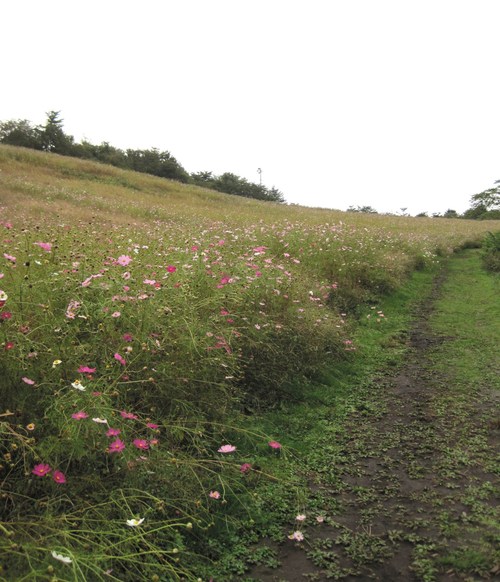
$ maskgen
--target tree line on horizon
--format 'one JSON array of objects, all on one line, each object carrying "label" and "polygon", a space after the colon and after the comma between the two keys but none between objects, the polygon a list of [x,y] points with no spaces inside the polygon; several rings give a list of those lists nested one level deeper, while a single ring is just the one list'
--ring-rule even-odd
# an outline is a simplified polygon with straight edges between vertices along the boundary
[{"label": "tree line on horizon", "polygon": [[[96,145],[86,140],[76,143],[73,136],[64,133],[60,111],[49,111],[44,125],[35,126],[29,120],[11,120],[0,122],[0,143],[23,147],[101,162],[122,168],[209,188],[223,193],[279,203],[286,203],[283,193],[274,187],[268,188],[261,184],[257,184],[230,172],[217,175],[210,171],[188,173],[169,151],[161,151],[156,148],[146,149],[119,149],[106,142]],[[490,219],[500,219],[500,180],[491,188],[473,195],[470,201],[471,206],[462,215],[450,208],[443,214],[434,213],[433,218],[457,218],[481,220]],[[350,206],[347,211],[377,214],[378,212],[371,206]],[[416,217],[429,217],[428,213],[422,212]],[[401,216],[407,216],[405,208],[401,208]]]},{"label": "tree line on horizon", "polygon": [[169,151],[161,151],[156,148],[146,149],[120,149],[106,142],[97,145],[85,140],[76,143],[74,137],[65,133],[59,111],[49,111],[45,124],[36,126],[27,120],[11,120],[0,122],[0,143],[17,146],[100,162],[122,168],[170,179],[187,184],[193,184],[229,194],[279,203],[285,203],[284,194],[274,187],[268,188],[261,184],[257,184],[235,174],[227,172],[218,176],[209,171],[192,173],[188,173]]}]

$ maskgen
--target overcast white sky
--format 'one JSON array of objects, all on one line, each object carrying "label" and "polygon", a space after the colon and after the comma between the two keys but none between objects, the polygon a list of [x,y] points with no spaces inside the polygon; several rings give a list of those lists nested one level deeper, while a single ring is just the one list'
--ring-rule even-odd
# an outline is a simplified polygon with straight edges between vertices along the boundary
[{"label": "overcast white sky", "polygon": [[2,92],[0,99],[0,120],[27,119],[35,124],[42,123],[48,110],[61,110],[65,133],[97,143],[106,141],[119,148],[156,148],[169,151],[190,172],[210,170],[217,174],[230,171],[258,183],[261,167],[263,184],[281,189],[289,203],[343,209],[351,205],[370,205],[380,211],[445,212],[449,207],[461,212],[469,207],[470,196],[491,186],[500,176],[500,0],[16,0],[0,3],[2,29],[0,37]]}]

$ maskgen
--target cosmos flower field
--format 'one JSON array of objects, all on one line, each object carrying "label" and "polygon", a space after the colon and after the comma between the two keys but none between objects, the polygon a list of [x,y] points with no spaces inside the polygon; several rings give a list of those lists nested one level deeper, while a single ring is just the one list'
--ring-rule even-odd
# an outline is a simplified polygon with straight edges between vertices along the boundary
[{"label": "cosmos flower field", "polygon": [[491,226],[486,222],[362,215],[273,204],[244,199],[79,160],[4,146],[0,147],[0,429],[1,435],[0,576],[8,580],[209,580],[211,540],[227,527],[242,527],[252,516],[251,495],[287,453],[275,435],[252,431],[241,418],[273,406],[324,367],[357,355],[352,335],[359,309],[401,286],[414,270],[431,267],[453,250],[480,239]]}]

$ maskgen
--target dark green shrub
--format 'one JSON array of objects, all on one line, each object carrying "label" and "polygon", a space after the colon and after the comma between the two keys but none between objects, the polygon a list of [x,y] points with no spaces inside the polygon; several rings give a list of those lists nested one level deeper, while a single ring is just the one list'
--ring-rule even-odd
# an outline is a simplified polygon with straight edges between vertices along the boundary
[{"label": "dark green shrub", "polygon": [[485,238],[482,246],[483,250],[482,255],[483,264],[486,269],[492,272],[500,272],[500,231],[497,232],[493,233],[489,232]]}]

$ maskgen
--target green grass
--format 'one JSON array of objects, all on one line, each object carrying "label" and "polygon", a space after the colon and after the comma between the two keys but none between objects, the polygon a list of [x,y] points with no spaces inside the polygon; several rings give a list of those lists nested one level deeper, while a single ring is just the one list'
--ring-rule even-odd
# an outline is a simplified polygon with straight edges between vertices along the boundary
[{"label": "green grass", "polygon": [[452,378],[457,390],[468,390],[485,386],[500,390],[500,370],[497,357],[497,346],[500,333],[500,305],[498,299],[500,291],[500,281],[499,277],[484,270],[477,258],[479,251],[471,251],[450,264],[451,276],[443,289],[445,300],[438,302],[437,312],[432,321],[433,326],[439,334],[452,337],[453,341],[443,345],[437,354],[436,369],[441,370],[445,369]]}]

